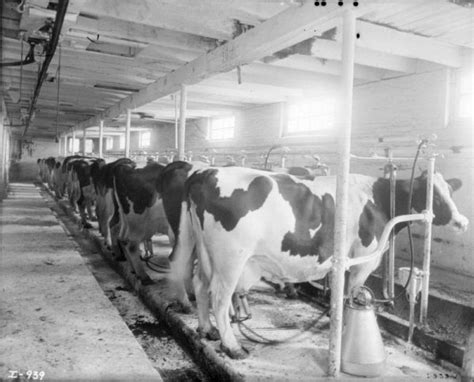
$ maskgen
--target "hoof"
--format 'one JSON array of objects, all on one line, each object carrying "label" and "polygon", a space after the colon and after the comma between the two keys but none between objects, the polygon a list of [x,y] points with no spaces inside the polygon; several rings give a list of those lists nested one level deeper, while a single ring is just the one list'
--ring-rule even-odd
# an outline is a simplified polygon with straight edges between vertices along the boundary
[{"label": "hoof", "polygon": [[83,222],[82,224],[83,228],[88,229],[94,228],[93,227],[90,223],[86,222]]},{"label": "hoof", "polygon": [[298,294],[293,284],[286,284],[283,290],[286,294],[286,297],[289,299],[296,299],[298,298]]},{"label": "hoof", "polygon": [[249,357],[249,353],[248,350],[242,347],[241,348],[236,350],[232,350],[228,348],[221,344],[221,350],[229,356],[230,358],[235,359],[244,359]]},{"label": "hoof", "polygon": [[210,330],[206,331],[203,330],[199,328],[198,327],[197,331],[201,338],[205,338],[212,341],[218,340],[220,339],[220,335],[218,330],[216,327],[212,326]]},{"label": "hoof", "polygon": [[178,301],[174,301],[168,305],[166,309],[171,309],[176,312],[179,313],[185,314],[189,314],[192,312],[192,308],[191,304]]},{"label": "hoof", "polygon": [[140,280],[141,284],[146,286],[147,285],[153,285],[155,282],[150,278],[148,277],[144,277],[146,278],[140,278]]}]

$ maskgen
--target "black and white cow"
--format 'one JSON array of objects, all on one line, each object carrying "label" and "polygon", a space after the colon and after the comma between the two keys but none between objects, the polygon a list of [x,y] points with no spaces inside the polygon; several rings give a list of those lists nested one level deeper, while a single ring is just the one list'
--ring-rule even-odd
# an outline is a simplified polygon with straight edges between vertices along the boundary
[{"label": "black and white cow", "polygon": [[92,228],[92,225],[88,222],[87,218],[92,219],[94,218],[93,209],[95,203],[96,197],[95,191],[91,176],[91,165],[98,162],[103,164],[106,162],[102,159],[92,159],[83,158],[70,162],[70,173],[68,190],[68,194],[71,205],[74,209],[77,204],[81,218],[81,222],[84,228]]},{"label": "black and white cow", "polygon": [[99,230],[104,238],[106,246],[110,249],[112,247],[111,228],[111,223],[114,212],[113,189],[113,181],[115,169],[119,166],[128,166],[131,168],[136,168],[136,163],[128,158],[121,158],[113,162],[106,164],[102,162],[94,162],[91,166],[91,175],[95,190],[96,196],[96,213],[98,220]]},{"label": "black and white cow", "polygon": [[154,163],[143,168],[135,169],[128,165],[122,164],[115,167],[113,176],[114,192],[114,204],[119,218],[118,231],[116,236],[112,230],[112,248],[119,246],[137,276],[143,284],[153,283],[146,273],[141,262],[139,247],[140,243],[150,241],[153,235],[157,233],[169,234],[169,227],[163,207],[161,195],[157,190],[157,185],[164,166]]},{"label": "black and white cow", "polygon": [[[198,259],[198,269],[194,275],[194,289],[198,308],[199,332],[214,339],[216,330],[209,320],[209,310],[211,302],[224,352],[233,358],[244,358],[248,354],[240,345],[233,334],[228,313],[231,303],[231,298],[245,272],[250,269],[270,280],[288,282],[299,282],[321,279],[330,271],[332,264],[336,180],[334,176],[318,177],[313,181],[300,180],[290,175],[269,173],[245,168],[213,168],[196,171],[186,181],[184,198],[179,225],[179,233],[171,259],[171,278],[180,288],[182,304],[188,304],[183,282],[189,275],[190,263],[193,259],[192,252],[195,247]],[[349,179],[349,215],[346,235],[348,256],[353,258],[370,254],[375,249],[389,215],[389,180],[360,175],[351,175]],[[451,197],[452,192],[461,186],[461,181],[454,179],[445,181],[438,172],[434,178],[434,225],[447,225],[460,233],[467,229],[468,219],[459,213]],[[380,263],[381,256],[372,261],[350,268],[349,288],[364,284],[368,276]],[[414,182],[413,210],[420,211],[426,207],[426,175],[422,174]],[[397,215],[407,213],[409,181],[397,180]]]}]

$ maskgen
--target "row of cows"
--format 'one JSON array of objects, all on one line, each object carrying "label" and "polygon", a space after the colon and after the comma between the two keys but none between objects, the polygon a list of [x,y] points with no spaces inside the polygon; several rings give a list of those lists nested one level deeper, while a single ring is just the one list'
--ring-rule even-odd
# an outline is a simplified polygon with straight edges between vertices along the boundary
[{"label": "row of cows", "polygon": [[[221,347],[231,358],[245,358],[248,354],[233,335],[229,314],[233,294],[246,292],[260,277],[276,283],[294,283],[321,279],[331,270],[334,241],[336,177],[332,176],[317,177],[313,180],[304,180],[288,174],[275,173],[240,167],[211,167],[202,163],[174,162],[165,166],[153,163],[138,169],[130,159],[123,158],[107,164],[102,159],[73,156],[58,162],[52,158],[39,162],[40,173],[59,198],[67,193],[72,205],[77,204],[84,225],[88,226],[86,212],[95,203],[100,232],[116,254],[125,256],[143,284],[151,282],[140,261],[139,242],[148,242],[157,232],[167,234],[174,245],[170,257],[169,281],[183,308],[190,308],[188,293],[195,293],[200,334],[211,339],[221,338]],[[346,246],[350,257],[364,256],[374,251],[388,218],[390,209],[389,180],[353,174],[349,179],[349,216],[346,225]],[[451,196],[461,185],[460,179],[445,180],[439,172],[434,175],[433,224],[450,226],[454,231],[463,232],[467,229],[468,219],[460,214]],[[380,257],[369,262],[352,266],[347,284],[347,290],[364,283],[370,274],[380,263]],[[419,212],[425,209],[427,175],[423,172],[413,183],[412,208]],[[396,215],[407,214],[410,184],[409,180],[396,180]],[[211,306],[216,319],[217,329],[210,321]],[[396,231],[402,229],[404,225],[398,225]]]}]

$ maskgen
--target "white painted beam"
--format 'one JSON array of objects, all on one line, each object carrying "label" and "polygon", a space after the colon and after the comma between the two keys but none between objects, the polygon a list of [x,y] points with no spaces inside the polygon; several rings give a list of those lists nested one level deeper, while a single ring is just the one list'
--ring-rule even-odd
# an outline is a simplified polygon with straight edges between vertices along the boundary
[{"label": "white painted beam", "polygon": [[161,46],[175,48],[188,49],[195,52],[204,52],[215,48],[216,44],[213,40],[191,34],[153,26],[107,17],[103,17],[96,19],[80,15],[79,14],[76,25],[71,29],[76,30],[80,30],[97,33],[103,36],[111,36],[117,39],[135,40]]},{"label": "white painted beam", "polygon": [[187,96],[187,89],[185,85],[181,85],[180,100],[180,117],[178,129],[178,156],[179,160],[185,160],[185,140],[186,118]]},{"label": "white painted beam", "polygon": [[343,67],[341,85],[341,95],[342,101],[338,137],[338,157],[336,199],[337,201],[335,215],[334,244],[334,252],[331,271],[331,307],[328,373],[330,377],[339,377],[341,362],[341,346],[342,338],[345,267],[348,250],[346,241],[347,223],[349,211],[348,206],[350,160],[353,91],[354,71],[356,18],[352,10],[346,10],[344,14],[343,35]]},{"label": "white painted beam", "polygon": [[384,53],[411,58],[424,60],[451,67],[460,67],[462,59],[462,48],[454,45],[438,41],[436,39],[417,35],[412,33],[402,32],[392,28],[382,26],[359,20],[357,23],[357,31],[360,35],[356,42],[357,47],[364,48]]},{"label": "white painted beam", "polygon": [[86,145],[87,133],[87,129],[85,126],[83,129],[82,150],[82,153],[85,157],[86,153]]},{"label": "white painted beam", "polygon": [[103,139],[104,121],[102,120],[100,120],[99,129],[99,158],[103,158]]},{"label": "white painted beam", "polygon": [[[373,50],[361,47],[357,47],[355,54],[355,63],[372,67],[407,73],[412,73],[416,71],[417,64],[417,60],[415,59],[399,56],[382,52],[378,52]],[[340,42],[324,39],[317,39],[311,48],[311,56],[332,60],[342,61],[342,45]]]},{"label": "white painted beam", "polygon": [[[252,62],[260,58],[314,36],[319,31],[327,30],[338,24],[343,7],[331,3],[324,7],[315,7],[312,1],[307,1],[302,6],[290,8],[223,45],[166,75],[139,92],[131,95],[97,116],[88,120],[80,125],[97,125],[99,120],[119,115],[129,108],[139,107],[164,96],[174,93],[180,89],[181,84],[192,85],[218,73],[229,71],[237,66]],[[373,8],[360,4],[357,11],[360,15],[369,11]]]},{"label": "white painted beam", "polygon": [[130,155],[130,140],[131,120],[131,109],[127,109],[126,127],[125,134],[125,156],[127,159]]}]

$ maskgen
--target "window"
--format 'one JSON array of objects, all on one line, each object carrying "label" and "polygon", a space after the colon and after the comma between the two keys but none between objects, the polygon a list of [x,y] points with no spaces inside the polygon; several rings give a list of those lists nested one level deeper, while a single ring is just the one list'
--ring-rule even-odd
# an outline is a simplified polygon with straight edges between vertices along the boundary
[{"label": "window", "polygon": [[125,150],[125,134],[123,134],[119,136],[119,149],[123,150],[124,148]]},{"label": "window", "polygon": [[457,114],[459,119],[472,119],[474,115],[473,116],[474,99],[473,101],[474,87],[474,79],[472,73],[466,73],[460,77],[459,84],[459,95],[457,107]]},{"label": "window", "polygon": [[235,121],[235,117],[231,117],[219,118],[215,118],[211,119],[209,129],[208,135],[208,139],[213,140],[217,140],[230,139],[234,137]]},{"label": "window", "polygon": [[151,143],[151,132],[149,131],[144,131],[140,133],[139,140],[139,147],[142,148],[150,147]]},{"label": "window", "polygon": [[107,137],[105,143],[105,149],[108,150],[112,150],[113,148],[113,137]]},{"label": "window", "polygon": [[335,99],[331,97],[332,98],[322,98],[309,101],[288,104],[287,111],[287,128],[284,135],[305,135],[314,134],[320,132],[326,132],[334,127],[336,107]]}]

